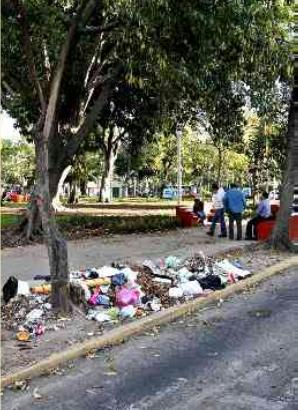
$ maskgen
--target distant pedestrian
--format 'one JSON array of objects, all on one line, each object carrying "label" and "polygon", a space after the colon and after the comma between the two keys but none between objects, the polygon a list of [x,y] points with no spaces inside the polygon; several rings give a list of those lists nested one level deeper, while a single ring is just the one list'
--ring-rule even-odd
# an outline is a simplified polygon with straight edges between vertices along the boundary
[{"label": "distant pedestrian", "polygon": [[226,193],[224,199],[224,206],[225,210],[228,214],[229,218],[229,239],[234,240],[234,222],[236,222],[237,228],[237,240],[242,240],[242,215],[246,205],[244,195],[242,191],[238,190],[236,184],[231,184],[229,189]]},{"label": "distant pedestrian", "polygon": [[248,221],[246,229],[246,234],[245,239],[250,240],[256,239],[256,230],[257,226],[260,222],[269,218],[270,218],[271,214],[271,210],[269,198],[269,194],[268,193],[264,191],[262,194],[261,200],[258,206],[256,215],[250,220]]},{"label": "distant pedestrian", "polygon": [[223,199],[225,195],[225,191],[216,184],[213,184],[212,187],[213,192],[212,201],[212,206],[215,211],[210,228],[209,232],[206,233],[210,236],[213,236],[215,231],[216,223],[220,222],[221,229],[221,233],[218,237],[227,237],[227,233],[225,221],[224,216],[224,208]]}]

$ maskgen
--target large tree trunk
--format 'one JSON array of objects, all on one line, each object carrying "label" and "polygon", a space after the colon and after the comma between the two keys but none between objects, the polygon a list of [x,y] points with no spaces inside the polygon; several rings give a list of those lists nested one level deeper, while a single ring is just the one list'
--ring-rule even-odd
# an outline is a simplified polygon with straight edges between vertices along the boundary
[{"label": "large tree trunk", "polygon": [[80,192],[82,196],[86,196],[87,194],[87,184],[85,180],[81,180],[80,183]]},{"label": "large tree trunk", "polygon": [[66,313],[70,312],[69,292],[69,281],[68,258],[66,241],[62,239],[58,231],[56,224],[50,195],[48,165],[48,147],[42,135],[35,138],[36,154],[37,185],[36,190],[36,203],[39,209],[42,221],[43,230],[48,250],[52,290],[52,307],[62,313]]},{"label": "large tree trunk", "polygon": [[70,185],[70,192],[68,200],[69,205],[70,204],[76,204],[74,203],[78,202],[77,188],[76,181],[72,181],[72,183]]},{"label": "large tree trunk", "polygon": [[298,185],[298,113],[297,109],[298,99],[298,78],[295,76],[289,115],[287,139],[287,161],[283,179],[283,187],[281,195],[281,205],[276,224],[272,237],[270,241],[273,247],[279,249],[289,249],[297,252],[297,248],[295,249],[289,238],[289,220],[293,209],[294,187]]},{"label": "large tree trunk", "polygon": [[110,168],[110,155],[108,154],[109,155],[105,155],[103,171],[101,178],[99,196],[99,202],[104,202],[104,200],[103,193],[106,188],[106,182],[109,174]]},{"label": "large tree trunk", "polygon": [[[36,203],[36,194],[34,191],[31,197],[30,205],[27,211],[25,216],[21,222],[20,227],[23,235],[28,240],[34,239],[35,235],[40,235],[42,231],[41,214],[40,216],[39,208]],[[53,201],[57,194],[58,187],[60,178],[61,178],[63,173],[63,169],[61,165],[59,166],[60,161],[56,161],[56,166],[49,167],[49,190],[50,200]]]},{"label": "large tree trunk", "polygon": [[[105,199],[111,200],[112,199],[112,195],[111,191],[112,189],[111,185],[114,172],[114,166],[117,155],[118,147],[119,147],[119,143],[118,141],[114,143],[111,143],[105,151],[104,156],[105,159],[104,164],[103,175],[102,173],[100,188],[99,197],[99,201],[104,203]],[[109,191],[109,193],[108,198],[103,197],[103,192],[105,191]]]}]

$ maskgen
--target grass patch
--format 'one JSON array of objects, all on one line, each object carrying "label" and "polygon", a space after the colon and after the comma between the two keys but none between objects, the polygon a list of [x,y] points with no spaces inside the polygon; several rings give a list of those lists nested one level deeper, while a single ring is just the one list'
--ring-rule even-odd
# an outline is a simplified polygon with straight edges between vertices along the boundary
[{"label": "grass patch", "polygon": [[[87,206],[89,203],[91,207],[92,206],[98,205],[98,207],[107,208],[122,208],[120,207],[127,208],[142,208],[146,209],[148,207],[155,209],[166,207],[167,208],[175,208],[177,204],[177,201],[156,199],[156,200],[151,198],[147,200],[142,198],[120,199],[114,200],[110,203],[101,203],[96,200],[88,200],[81,198],[78,204],[73,205],[70,207],[74,207]],[[193,200],[184,200],[180,205],[185,206],[191,207],[193,203]]]},{"label": "grass patch", "polygon": [[1,224],[1,228],[6,228],[10,226],[15,225],[19,223],[19,217],[18,215],[2,214],[1,214],[0,218]]},{"label": "grass patch", "polygon": [[95,231],[105,233],[124,233],[145,232],[160,231],[174,229],[177,227],[177,222],[175,217],[166,215],[161,215],[129,216],[120,217],[118,216],[101,216],[69,215],[57,216],[57,221],[63,233],[68,233],[84,231]]},{"label": "grass patch", "polygon": [[19,203],[9,201],[5,201],[1,203],[1,207],[12,208],[26,208],[28,206],[28,202],[17,202]]}]

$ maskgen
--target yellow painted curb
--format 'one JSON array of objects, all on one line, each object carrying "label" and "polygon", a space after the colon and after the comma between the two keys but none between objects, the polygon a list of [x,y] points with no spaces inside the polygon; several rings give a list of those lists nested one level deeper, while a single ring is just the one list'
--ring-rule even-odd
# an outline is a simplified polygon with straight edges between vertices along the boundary
[{"label": "yellow painted curb", "polygon": [[285,260],[263,270],[262,272],[254,274],[253,276],[229,286],[221,291],[216,291],[204,298],[199,298],[183,304],[169,308],[136,321],[119,327],[110,331],[103,335],[77,344],[63,352],[54,354],[43,360],[33,365],[1,378],[1,386],[2,388],[11,384],[18,380],[30,379],[40,375],[68,361],[76,359],[87,354],[90,350],[102,348],[118,344],[122,342],[127,338],[141,333],[153,327],[168,323],[182,316],[193,312],[203,307],[211,305],[220,299],[224,299],[244,290],[248,289],[261,282],[291,267],[298,265],[298,256],[293,256]]}]

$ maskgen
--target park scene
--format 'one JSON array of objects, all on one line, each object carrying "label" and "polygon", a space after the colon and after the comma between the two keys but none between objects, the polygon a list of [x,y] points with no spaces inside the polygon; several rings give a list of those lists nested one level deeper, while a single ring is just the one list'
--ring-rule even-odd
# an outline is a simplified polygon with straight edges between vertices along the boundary
[{"label": "park scene", "polygon": [[2,0],[1,167],[1,403],[3,409],[178,410],[292,410],[298,407],[297,314],[298,274],[298,85],[297,6],[294,1],[219,0],[182,1],[88,0]]}]

